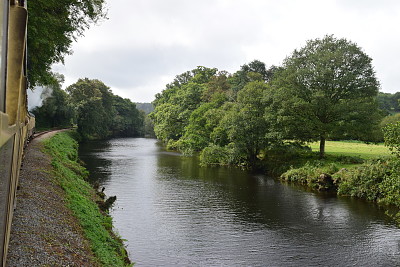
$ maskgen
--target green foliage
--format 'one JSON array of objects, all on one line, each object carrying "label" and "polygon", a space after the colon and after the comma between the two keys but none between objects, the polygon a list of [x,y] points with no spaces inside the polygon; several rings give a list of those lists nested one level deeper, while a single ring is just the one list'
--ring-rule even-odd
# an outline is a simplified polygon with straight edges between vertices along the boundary
[{"label": "green foliage", "polygon": [[27,44],[28,48],[28,74],[29,84],[31,88],[37,85],[46,85],[53,84],[55,80],[51,71],[51,67],[53,63],[63,62],[65,56],[72,53],[70,49],[73,41],[79,36],[82,36],[84,31],[89,28],[90,24],[97,22],[105,17],[105,0],[35,0],[33,1],[28,1],[28,10],[29,16]]},{"label": "green foliage", "polygon": [[230,143],[241,154],[247,155],[248,162],[253,163],[257,162],[257,157],[262,149],[266,148],[268,144],[268,139],[264,137],[268,130],[268,123],[263,116],[265,107],[266,107],[263,96],[267,87],[264,82],[258,81],[248,83],[237,95],[237,102],[233,103],[232,107],[229,112],[226,112],[224,117],[221,122],[221,126],[226,129],[227,136]]},{"label": "green foliage", "polygon": [[340,155],[336,157],[336,159],[337,161],[343,164],[360,164],[364,163],[364,159],[363,159],[359,157],[355,156]]},{"label": "green foliage", "polygon": [[380,124],[381,128],[383,128],[388,125],[391,124],[395,124],[396,122],[400,122],[400,113],[395,113],[397,114],[389,115],[383,118]]},{"label": "green foliage", "polygon": [[[395,160],[392,162],[387,162],[388,168],[391,168],[389,174],[391,175],[385,175],[382,181],[379,186],[379,189],[382,193],[381,198],[380,196],[379,203],[390,205],[394,205],[400,209],[400,164],[399,160]],[[400,220],[397,221],[400,223]],[[398,215],[400,215],[400,211],[399,213]]]},{"label": "green foliage", "polygon": [[[266,70],[265,64],[259,61],[254,61],[249,64],[244,65],[241,70],[231,77],[227,72],[201,67],[184,73],[178,76],[162,93],[157,95],[154,102],[155,110],[149,115],[154,123],[154,130],[157,138],[166,143],[169,149],[177,149],[186,154],[191,154],[198,151],[203,151],[203,163],[227,165],[226,164],[252,165],[259,160],[258,155],[271,141],[265,137],[269,127],[263,116],[265,107],[264,92],[268,88],[264,80],[270,78],[272,74]],[[226,151],[229,155],[225,158],[212,156],[208,151]]]},{"label": "green foliage", "polygon": [[203,67],[198,67],[197,69],[178,75],[172,83],[167,85],[166,89],[160,94],[156,94],[156,99],[153,103],[155,110],[150,115],[150,117],[153,121],[155,126],[154,129],[157,138],[167,143],[170,140],[177,140],[183,136],[185,132],[185,127],[189,124],[189,120],[192,113],[195,110],[201,105],[203,95],[206,89],[206,85],[217,71],[216,69],[211,69]]},{"label": "green foliage", "polygon": [[[378,124],[381,116],[377,108],[376,97],[379,85],[375,77],[370,58],[355,44],[343,39],[337,39],[330,35],[324,38],[309,41],[306,46],[293,52],[292,56],[286,59],[283,67],[271,66],[268,70],[264,63],[256,60],[242,66],[240,70],[231,75],[224,71],[219,72],[215,69],[200,67],[177,76],[161,93],[156,95],[156,99],[153,103],[155,110],[149,115],[153,122],[156,136],[171,148],[178,149],[186,154],[203,150],[203,163],[222,164],[235,162],[240,164],[255,165],[263,158],[263,153],[285,140],[304,142],[321,140],[321,157],[325,152],[325,143],[328,138],[345,139],[360,139],[368,141],[381,141]],[[219,156],[221,151],[230,155],[226,157]],[[233,160],[230,153],[235,153],[237,160]],[[216,156],[211,156],[210,151],[215,151]]]},{"label": "green foliage", "polygon": [[274,66],[267,70],[265,63],[258,60],[255,60],[247,64],[242,65],[240,70],[233,74],[228,80],[231,86],[232,90],[234,94],[241,90],[249,83],[253,81],[262,81],[266,82],[270,81],[274,74],[277,68]]},{"label": "green foliage", "polygon": [[86,78],[84,79],[80,79],[75,83],[69,86],[66,90],[70,94],[71,100],[77,110],[77,119],[78,131],[84,139],[100,139],[105,138],[110,135],[112,124],[112,119],[114,114],[112,104],[112,94],[109,88],[105,84],[98,80],[90,80]]},{"label": "green foliage", "polygon": [[148,137],[156,138],[156,136],[154,130],[154,124],[150,116],[146,115],[145,114],[144,123],[144,135]]},{"label": "green foliage", "polygon": [[184,128],[186,123],[185,118],[186,113],[181,113],[180,107],[177,105],[168,103],[164,103],[157,106],[156,107],[153,113],[150,114],[150,118],[151,118],[155,125],[154,127],[154,131],[158,139],[162,140],[163,142],[167,142],[170,140],[178,140],[182,136]]},{"label": "green foliage", "polygon": [[338,189],[338,194],[342,195],[346,195],[353,196],[366,199],[372,201],[377,201],[381,197],[383,193],[381,190],[380,185],[384,179],[391,171],[391,165],[390,167],[391,162],[387,162],[382,160],[369,160],[362,165],[351,170],[341,173],[340,177],[341,181],[340,185]]},{"label": "green foliage", "polygon": [[[305,47],[294,51],[292,55],[284,61],[284,68],[276,72],[273,80],[271,93],[266,96],[267,100],[270,104],[266,114],[267,120],[274,122],[274,127],[276,134],[282,134],[284,138],[305,141],[320,141],[324,145],[326,139],[337,135],[355,138],[368,138],[374,126],[378,124],[379,118],[377,107],[375,100],[378,90],[379,84],[376,79],[371,63],[371,59],[355,44],[343,39],[337,39],[332,36],[325,36],[325,38],[308,41]],[[323,146],[320,155],[324,156]]]},{"label": "green foliage", "polygon": [[217,145],[212,144],[205,148],[204,148],[200,154],[200,159],[201,165],[206,166],[206,165],[213,166],[223,166],[236,165],[242,167],[248,167],[246,159],[247,155],[243,154],[239,151],[237,151],[236,147],[231,144],[222,147]]},{"label": "green foliage", "polygon": [[143,111],[146,115],[150,114],[150,113],[155,110],[154,109],[153,105],[150,103],[143,103],[135,102],[136,107],[139,111]]},{"label": "green foliage", "polygon": [[223,115],[222,113],[218,111],[219,106],[222,102],[218,101],[218,99],[214,99],[214,102],[204,103],[200,105],[197,109],[192,112],[190,117],[189,122],[185,129],[184,135],[180,138],[178,142],[178,149],[186,154],[191,154],[196,151],[200,151],[207,146],[211,141],[211,134],[214,128],[217,126]]},{"label": "green foliage", "polygon": [[82,135],[83,139],[103,139],[112,136],[140,136],[144,134],[144,114],[138,111],[135,104],[128,99],[124,99],[113,94],[108,86],[98,80],[91,80],[87,78],[80,79],[75,83],[71,85],[66,89],[77,112],[77,118],[78,132]]},{"label": "green foliage", "polygon": [[83,228],[84,233],[86,237],[90,242],[92,250],[99,261],[103,266],[131,266],[126,262],[127,256],[121,240],[114,235],[110,230],[112,229],[112,219],[107,215],[102,214],[94,200],[96,195],[94,191],[84,179],[88,173],[78,162],[78,156],[77,151],[78,145],[69,132],[65,132],[54,135],[54,137],[45,141],[45,148],[47,153],[51,155],[54,174],[57,178],[60,185],[65,191],[69,208],[71,209]]},{"label": "green foliage", "polygon": [[112,105],[116,112],[113,118],[113,122],[112,126],[113,136],[144,136],[144,119],[145,115],[144,112],[140,112],[136,107],[136,104],[132,103],[129,99],[124,99],[118,96],[113,95],[113,103]]},{"label": "green foliage", "polygon": [[229,163],[229,152],[227,147],[221,147],[217,145],[211,145],[203,149],[200,155],[200,160],[202,165],[228,165]]},{"label": "green foliage", "polygon": [[400,107],[399,103],[400,97],[400,92],[396,92],[395,94],[379,92],[377,97],[377,101],[380,109],[386,114],[392,114],[396,112],[400,112]]},{"label": "green foliage", "polygon": [[319,178],[322,174],[334,175],[333,174],[339,171],[339,167],[334,163],[325,164],[325,162],[321,161],[315,161],[311,162],[308,162],[300,168],[291,168],[287,171],[281,175],[281,179],[285,181],[295,182],[306,185],[311,188],[318,189],[319,183],[318,184]]},{"label": "green foliage", "polygon": [[395,155],[399,157],[400,157],[400,122],[397,122],[393,124],[388,124],[384,129],[383,128],[384,132],[385,145],[389,147],[390,151]]},{"label": "green foliage", "polygon": [[67,127],[71,126],[75,116],[75,113],[73,107],[70,103],[68,94],[62,90],[59,82],[53,86],[45,87],[42,94],[49,91],[51,92],[49,97],[45,98],[43,101],[42,106],[34,108],[31,112],[35,115],[36,119],[36,128],[41,129],[46,128]]}]

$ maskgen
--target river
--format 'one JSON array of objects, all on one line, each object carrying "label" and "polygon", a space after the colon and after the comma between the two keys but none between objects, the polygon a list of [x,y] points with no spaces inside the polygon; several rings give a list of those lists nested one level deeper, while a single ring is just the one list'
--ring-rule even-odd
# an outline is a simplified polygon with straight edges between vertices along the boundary
[{"label": "river", "polygon": [[128,138],[97,142],[92,142],[81,145],[80,156],[91,173],[91,179],[104,186],[106,195],[117,195],[117,202],[111,212],[117,232],[125,239],[130,258],[139,266],[400,266],[400,231],[386,216],[382,210],[370,203],[349,198],[340,198],[321,193],[309,192],[302,187],[282,184],[270,177],[233,168],[209,168],[199,167],[197,159],[166,151],[154,139],[136,138]]}]

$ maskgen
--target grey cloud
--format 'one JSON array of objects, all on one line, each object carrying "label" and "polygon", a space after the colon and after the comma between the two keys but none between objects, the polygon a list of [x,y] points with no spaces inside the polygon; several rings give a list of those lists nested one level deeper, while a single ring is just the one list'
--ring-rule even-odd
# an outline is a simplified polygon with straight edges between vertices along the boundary
[{"label": "grey cloud", "polygon": [[307,0],[300,2],[290,0],[274,1],[252,0],[209,0],[199,1],[177,0],[137,0],[133,1],[119,0],[110,1],[110,19],[98,27],[94,27],[88,31],[87,38],[80,39],[74,47],[75,54],[66,58],[66,67],[61,72],[65,74],[68,81],[84,77],[100,79],[108,85],[138,96],[144,89],[148,95],[150,91],[159,92],[165,87],[166,77],[171,77],[171,82],[174,76],[200,65],[234,72],[242,65],[253,59],[263,60],[267,65],[278,64],[295,49],[301,47],[308,39],[321,38],[325,34],[334,34],[358,43],[371,56],[384,91],[392,91],[398,82],[396,59],[399,42],[396,29],[399,22],[400,2],[393,0],[372,1],[352,1],[336,0],[323,3],[317,0]]},{"label": "grey cloud", "polygon": [[[223,69],[235,67],[239,70],[239,64],[243,64],[246,62],[235,62],[241,53],[237,46],[217,47],[203,47],[199,48],[179,46],[153,46],[133,49],[106,50],[88,54],[78,53],[66,63],[72,75],[76,77],[86,77],[99,79],[106,83],[109,82],[115,86],[121,88],[130,88],[143,86],[150,81],[158,78],[164,75],[176,75],[200,65],[208,67],[215,67]],[[84,64],[81,62],[89,62]]]}]

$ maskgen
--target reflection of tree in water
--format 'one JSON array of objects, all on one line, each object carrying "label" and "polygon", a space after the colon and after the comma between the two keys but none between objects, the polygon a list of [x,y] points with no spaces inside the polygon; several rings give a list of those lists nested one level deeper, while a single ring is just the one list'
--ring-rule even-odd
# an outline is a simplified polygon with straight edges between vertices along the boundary
[{"label": "reflection of tree in water", "polygon": [[[92,177],[96,177],[100,183],[117,184],[118,193],[127,198],[119,204],[123,209],[118,216],[129,223],[134,223],[132,217],[138,217],[137,227],[143,227],[144,239],[154,238],[159,245],[159,249],[171,251],[171,242],[178,250],[184,247],[188,251],[200,251],[204,257],[232,257],[232,263],[238,257],[253,263],[267,260],[272,263],[297,262],[301,266],[310,265],[308,259],[316,260],[323,265],[333,266],[337,261],[337,255],[353,255],[343,260],[342,265],[354,265],[354,257],[380,252],[374,258],[362,259],[363,264],[367,261],[389,263],[393,262],[394,257],[381,251],[398,251],[397,245],[398,235],[393,231],[382,224],[383,212],[366,202],[344,198],[338,198],[324,193],[308,192],[299,186],[283,184],[262,174],[243,171],[236,168],[211,167],[206,168],[200,167],[197,157],[183,157],[178,153],[165,151],[147,139],[136,139],[132,143],[122,139],[108,143],[94,142],[81,145],[81,157],[92,171]],[[111,179],[110,176],[129,174],[126,179]],[[134,240],[138,234],[134,232],[130,238]],[[120,184],[122,180],[126,182],[122,188]],[[133,229],[130,224],[127,233]],[[143,226],[143,220],[149,225]],[[157,235],[151,236],[155,230]]]},{"label": "reflection of tree in water", "polygon": [[91,184],[98,183],[101,185],[110,180],[111,174],[111,169],[112,161],[104,157],[102,154],[110,149],[110,144],[105,141],[89,141],[79,145],[79,158],[83,161],[84,165],[88,170],[90,174],[89,177],[89,181]]},{"label": "reflection of tree in water", "polygon": [[[229,216],[238,223],[251,225],[279,232],[296,243],[311,235],[320,236],[321,239],[334,238],[341,235],[345,238],[352,235],[356,235],[360,230],[365,231],[371,221],[383,221],[386,217],[383,212],[371,204],[358,200],[336,197],[331,194],[314,192],[308,192],[300,186],[282,184],[278,181],[260,174],[255,174],[235,168],[213,167],[199,167],[198,159],[174,155],[163,154],[157,158],[160,175],[168,173],[168,179],[174,179],[175,186],[194,186],[195,190],[188,188],[184,189],[188,198],[171,204],[177,203],[181,206],[185,201],[193,202],[192,204],[205,209],[210,213],[215,213],[215,216]],[[183,180],[194,183],[178,183]],[[340,229],[347,228],[347,232]],[[229,213],[224,215],[220,213]]]}]

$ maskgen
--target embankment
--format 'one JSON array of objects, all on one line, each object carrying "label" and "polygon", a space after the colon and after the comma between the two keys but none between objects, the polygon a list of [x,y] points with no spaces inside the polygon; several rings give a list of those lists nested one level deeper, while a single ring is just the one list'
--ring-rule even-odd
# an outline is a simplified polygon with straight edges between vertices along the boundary
[{"label": "embankment", "polygon": [[363,163],[350,168],[340,168],[334,163],[324,164],[320,161],[308,162],[300,168],[291,168],[280,176],[283,181],[299,183],[316,190],[323,191],[332,191],[341,196],[354,197],[377,203],[387,210],[387,214],[395,219],[400,227],[400,159],[393,157],[386,157],[367,160]]},{"label": "embankment", "polygon": [[112,232],[112,219],[98,208],[96,201],[100,201],[96,193],[84,179],[87,172],[78,162],[77,149],[78,145],[73,136],[72,131],[55,134],[57,135],[42,141],[36,139],[27,149],[20,177],[19,188],[17,195],[17,207],[14,214],[10,245],[8,255],[7,266],[131,266],[121,239]]}]

